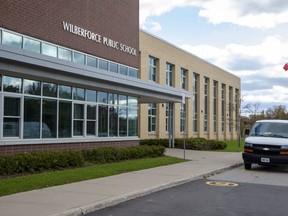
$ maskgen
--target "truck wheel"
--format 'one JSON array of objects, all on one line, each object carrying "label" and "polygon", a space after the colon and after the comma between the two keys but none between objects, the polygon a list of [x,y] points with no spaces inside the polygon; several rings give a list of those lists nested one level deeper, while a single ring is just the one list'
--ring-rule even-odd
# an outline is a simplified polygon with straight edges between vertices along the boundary
[{"label": "truck wheel", "polygon": [[250,163],[245,163],[244,166],[246,170],[251,170],[252,164]]}]

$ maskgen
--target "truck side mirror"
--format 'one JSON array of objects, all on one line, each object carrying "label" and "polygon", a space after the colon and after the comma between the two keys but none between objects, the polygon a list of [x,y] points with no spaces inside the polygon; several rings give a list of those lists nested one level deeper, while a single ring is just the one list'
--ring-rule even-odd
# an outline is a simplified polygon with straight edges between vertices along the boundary
[{"label": "truck side mirror", "polygon": [[245,129],[244,132],[244,134],[248,136],[250,132],[250,129]]}]

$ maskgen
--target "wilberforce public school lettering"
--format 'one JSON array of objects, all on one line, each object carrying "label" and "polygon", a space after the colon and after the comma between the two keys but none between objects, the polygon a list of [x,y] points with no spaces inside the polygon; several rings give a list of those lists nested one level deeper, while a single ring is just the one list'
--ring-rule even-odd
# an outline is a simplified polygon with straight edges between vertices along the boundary
[{"label": "wilberforce public school lettering", "polygon": [[72,24],[67,22],[63,21],[63,29],[66,31],[74,34],[88,39],[104,45],[108,47],[116,49],[129,54],[132,55],[137,56],[137,53],[135,48],[131,47],[119,42],[108,38],[98,34],[91,31]]}]

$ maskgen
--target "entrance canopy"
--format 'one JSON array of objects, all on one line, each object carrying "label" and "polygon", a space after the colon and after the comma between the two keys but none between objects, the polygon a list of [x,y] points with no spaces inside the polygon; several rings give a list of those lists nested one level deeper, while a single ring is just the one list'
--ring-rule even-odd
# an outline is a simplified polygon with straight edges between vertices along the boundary
[{"label": "entrance canopy", "polygon": [[97,89],[113,93],[129,95],[137,97],[139,103],[161,103],[172,102],[181,103],[184,95],[187,98],[191,98],[191,93],[182,89],[175,88],[168,86],[127,76],[96,68],[91,67],[86,65],[82,65],[48,56],[38,54],[27,51],[5,46],[6,45],[0,45],[0,57],[1,61],[0,66],[1,71],[10,75],[21,75],[27,78],[37,78],[48,81],[60,81],[68,84],[71,83],[76,83],[81,86],[88,88],[97,88]]}]

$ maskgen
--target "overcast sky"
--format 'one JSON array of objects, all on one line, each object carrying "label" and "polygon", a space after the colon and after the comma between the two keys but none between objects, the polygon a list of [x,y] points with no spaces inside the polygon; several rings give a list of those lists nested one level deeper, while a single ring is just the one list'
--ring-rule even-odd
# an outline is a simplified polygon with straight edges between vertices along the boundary
[{"label": "overcast sky", "polygon": [[174,0],[140,0],[140,27],[145,30],[167,41],[240,77],[241,79],[241,87],[243,102],[252,104],[260,103],[260,109],[272,108],[279,105],[284,105],[288,108],[288,72],[283,71],[283,66],[288,60],[288,0],[282,0]]}]

